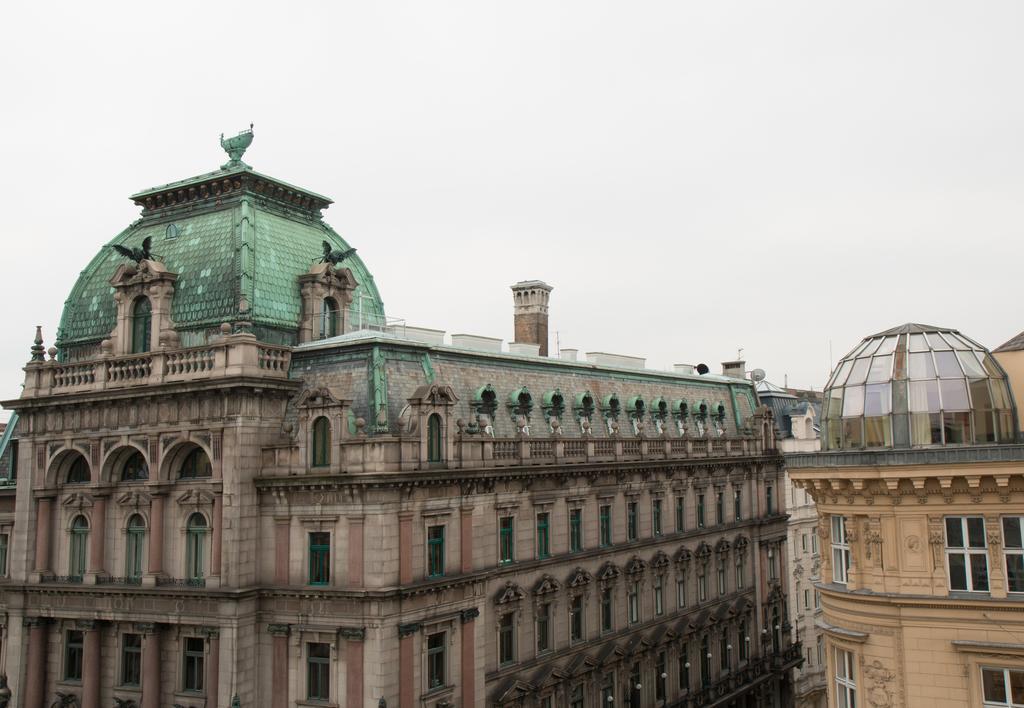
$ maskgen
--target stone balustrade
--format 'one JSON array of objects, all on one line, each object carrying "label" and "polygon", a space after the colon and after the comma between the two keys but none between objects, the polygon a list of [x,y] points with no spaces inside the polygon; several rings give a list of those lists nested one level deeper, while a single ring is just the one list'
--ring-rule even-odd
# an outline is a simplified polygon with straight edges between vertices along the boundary
[{"label": "stone balustrade", "polygon": [[288,377],[291,354],[290,348],[260,342],[251,334],[226,335],[210,345],[178,349],[158,349],[147,353],[122,356],[105,356],[89,361],[65,363],[54,360],[43,362],[31,362],[25,367],[26,380],[22,398],[81,393],[174,382],[186,382],[231,376],[252,376],[283,379]]}]

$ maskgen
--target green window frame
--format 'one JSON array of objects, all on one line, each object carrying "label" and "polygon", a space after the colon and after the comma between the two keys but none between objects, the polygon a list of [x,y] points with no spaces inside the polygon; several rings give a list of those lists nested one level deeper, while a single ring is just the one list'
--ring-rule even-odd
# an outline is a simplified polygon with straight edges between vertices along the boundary
[{"label": "green window frame", "polygon": [[81,681],[83,674],[84,638],[84,631],[76,630],[67,630],[65,634],[64,663],[64,672],[63,677],[65,681]]},{"label": "green window frame", "polygon": [[627,541],[635,541],[638,537],[638,505],[636,501],[627,502]]},{"label": "green window frame", "polygon": [[429,691],[446,686],[446,655],[447,641],[446,632],[440,632],[427,635],[427,653],[428,687]]},{"label": "green window frame", "polygon": [[307,700],[314,701],[330,701],[330,647],[328,643],[316,642],[307,644]]},{"label": "green window frame", "polygon": [[308,550],[309,554],[308,577],[308,585],[325,586],[330,583],[330,569],[331,537],[329,532],[318,531],[308,533]]},{"label": "green window frame", "polygon": [[312,448],[313,450],[312,461],[312,467],[325,467],[330,465],[331,461],[331,428],[329,419],[325,416],[320,416],[314,420],[312,431]]},{"label": "green window frame", "polygon": [[514,612],[508,612],[501,616],[499,622],[499,666],[505,666],[515,662],[515,619]]},{"label": "green window frame", "polygon": [[599,512],[599,545],[602,547],[608,547],[612,545],[612,532],[611,505],[600,505]]},{"label": "green window frame", "polygon": [[550,557],[550,532],[549,523],[550,515],[546,512],[537,513],[536,520],[537,546],[537,559],[545,559]]},{"label": "green window frame", "polygon": [[661,536],[663,532],[662,527],[662,501],[660,498],[652,499],[652,532],[653,536]]},{"label": "green window frame", "polygon": [[442,427],[441,417],[435,413],[428,416],[427,433],[428,463],[435,464],[443,462]]},{"label": "green window frame", "polygon": [[131,353],[136,354],[149,352],[151,347],[152,313],[152,305],[149,299],[143,296],[136,299],[132,305],[131,319],[132,325]]},{"label": "green window frame", "polygon": [[614,630],[614,598],[612,588],[603,588],[601,592],[601,632],[609,632]]},{"label": "green window frame", "polygon": [[141,673],[142,639],[141,635],[133,633],[125,633],[122,638],[120,685],[130,687],[137,687],[141,685]]},{"label": "green window frame", "polygon": [[132,579],[140,579],[143,574],[143,552],[145,545],[146,524],[141,515],[133,514],[129,519],[126,526],[125,561],[125,577]]},{"label": "green window frame", "polygon": [[184,642],[182,684],[183,691],[200,693],[204,690],[205,682],[205,640],[200,637],[185,637]]},{"label": "green window frame", "polygon": [[570,601],[570,642],[573,643],[583,641],[584,637],[584,625],[583,602],[582,594],[575,594]]},{"label": "green window frame", "polygon": [[186,529],[186,579],[191,580],[201,580],[204,576],[204,563],[206,534],[209,529],[206,519],[201,513],[195,512],[189,516]]},{"label": "green window frame", "polygon": [[705,528],[705,497],[703,493],[697,495],[697,528]]},{"label": "green window frame", "polygon": [[84,574],[86,569],[88,540],[90,529],[89,522],[82,514],[76,516],[72,522],[70,533],[71,534],[69,554],[69,575],[80,580]]},{"label": "green window frame", "polygon": [[583,511],[580,507],[569,510],[569,537],[570,553],[577,553],[583,551],[583,538],[582,517]]},{"label": "green window frame", "polygon": [[675,527],[676,532],[681,532],[685,531],[685,499],[681,496],[677,496],[675,499]]},{"label": "green window frame", "polygon": [[434,525],[427,528],[427,574],[428,578],[433,578],[445,576],[445,525]]},{"label": "green window frame", "polygon": [[503,516],[499,518],[499,562],[502,564],[508,564],[514,562],[515,548],[515,527],[514,516]]}]

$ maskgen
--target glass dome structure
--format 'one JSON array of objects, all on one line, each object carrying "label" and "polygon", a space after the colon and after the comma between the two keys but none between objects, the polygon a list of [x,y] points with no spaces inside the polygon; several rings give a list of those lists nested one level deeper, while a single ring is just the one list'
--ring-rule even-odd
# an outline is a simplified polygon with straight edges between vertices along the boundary
[{"label": "glass dome structure", "polygon": [[987,349],[955,330],[918,324],[907,324],[865,338],[838,363],[825,389],[822,431],[824,450],[839,450],[874,448],[898,448],[1014,442],[1016,435],[1015,409],[1004,372]]}]

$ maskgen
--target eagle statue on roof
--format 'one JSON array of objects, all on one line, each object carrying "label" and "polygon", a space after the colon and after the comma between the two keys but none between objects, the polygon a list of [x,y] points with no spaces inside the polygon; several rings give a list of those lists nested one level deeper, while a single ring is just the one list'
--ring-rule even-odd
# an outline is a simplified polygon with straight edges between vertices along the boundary
[{"label": "eagle statue on roof", "polygon": [[148,237],[142,241],[142,248],[128,247],[118,244],[113,244],[112,247],[120,255],[133,261],[138,264],[143,260],[153,260],[153,255],[151,252],[151,247],[152,237]]},{"label": "eagle statue on roof", "polygon": [[356,253],[357,248],[350,248],[346,250],[334,249],[331,243],[325,240],[323,243],[323,255],[319,262],[324,263],[329,263],[336,266],[346,259],[350,257]]}]

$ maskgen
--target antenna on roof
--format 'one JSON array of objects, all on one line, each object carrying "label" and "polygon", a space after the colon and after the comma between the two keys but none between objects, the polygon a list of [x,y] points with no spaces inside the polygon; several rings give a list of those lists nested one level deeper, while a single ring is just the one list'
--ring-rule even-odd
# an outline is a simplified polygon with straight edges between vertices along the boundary
[{"label": "antenna on roof", "polygon": [[755,368],[751,373],[751,377],[752,381],[756,383],[761,381],[765,379],[766,375],[765,371],[759,368]]}]

